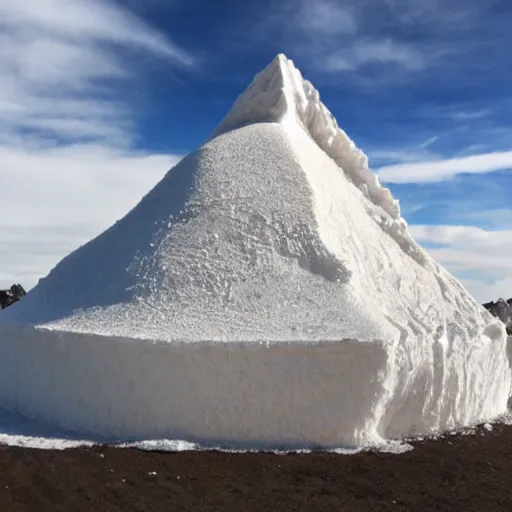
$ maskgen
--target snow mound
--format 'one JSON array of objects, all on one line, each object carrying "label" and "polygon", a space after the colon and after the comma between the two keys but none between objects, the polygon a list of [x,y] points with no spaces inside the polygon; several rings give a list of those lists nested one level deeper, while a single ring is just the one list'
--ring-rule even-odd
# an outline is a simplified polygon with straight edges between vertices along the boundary
[{"label": "snow mound", "polygon": [[253,81],[205,145],[184,158],[130,213],[101,235],[65,258],[23,300],[0,314],[0,405],[34,418],[57,423],[63,428],[127,439],[181,439],[192,442],[231,442],[254,447],[324,447],[361,446],[490,420],[505,412],[511,384],[504,327],[473,299],[457,281],[433,261],[411,238],[396,201],[369,170],[366,157],[339,127],[313,87],[285,56],[280,55]]}]

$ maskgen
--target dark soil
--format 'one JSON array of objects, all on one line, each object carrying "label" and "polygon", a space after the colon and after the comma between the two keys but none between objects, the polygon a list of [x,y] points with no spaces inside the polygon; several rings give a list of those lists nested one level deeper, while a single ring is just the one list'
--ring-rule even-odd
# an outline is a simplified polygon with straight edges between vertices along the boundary
[{"label": "dark soil", "polygon": [[255,512],[280,511],[448,511],[504,512],[512,510],[512,427],[499,425],[491,432],[480,430],[473,436],[453,436],[415,444],[414,450],[400,455],[369,453],[353,455],[338,455],[327,453],[281,455],[259,453],[235,454],[215,452],[158,453],[101,446],[63,451],[44,451],[21,448],[0,447],[0,511],[74,512],[87,511],[105,512],[114,511],[190,511]]}]

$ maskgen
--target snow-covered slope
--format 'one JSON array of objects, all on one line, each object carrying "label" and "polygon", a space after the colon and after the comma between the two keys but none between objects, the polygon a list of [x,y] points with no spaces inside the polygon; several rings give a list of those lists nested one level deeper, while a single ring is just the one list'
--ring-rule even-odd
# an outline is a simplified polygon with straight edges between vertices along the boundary
[{"label": "snow-covered slope", "polygon": [[[204,146],[187,156],[126,216],[107,231],[63,260],[25,299],[0,314],[0,402],[27,414],[62,422],[62,426],[117,436],[181,435],[185,438],[235,440],[239,442],[352,445],[392,436],[407,436],[490,418],[505,411],[511,383],[504,328],[411,239],[397,203],[369,170],[365,156],[338,126],[312,85],[303,79],[293,63],[280,54],[252,83]],[[22,385],[22,370],[33,375],[30,384]]]}]

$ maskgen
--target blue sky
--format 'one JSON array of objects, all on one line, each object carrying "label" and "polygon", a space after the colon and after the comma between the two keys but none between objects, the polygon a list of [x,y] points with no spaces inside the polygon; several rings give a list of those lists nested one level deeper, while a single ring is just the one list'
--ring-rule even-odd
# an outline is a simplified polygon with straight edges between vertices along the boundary
[{"label": "blue sky", "polygon": [[278,52],[284,52],[316,87],[341,126],[369,156],[372,167],[400,201],[414,236],[480,300],[512,295],[512,209],[512,71],[509,54],[512,43],[512,3],[504,0],[349,0],[220,1],[174,0],[0,0],[0,174],[5,214],[0,223],[0,286],[19,280],[31,286],[65,254],[121,217],[179,158],[202,143],[259,70],[266,66]]}]

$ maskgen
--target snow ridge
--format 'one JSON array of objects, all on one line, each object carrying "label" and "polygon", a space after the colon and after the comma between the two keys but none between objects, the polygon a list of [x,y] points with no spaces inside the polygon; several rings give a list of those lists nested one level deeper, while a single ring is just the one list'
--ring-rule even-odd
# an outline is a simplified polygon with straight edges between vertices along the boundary
[{"label": "snow ridge", "polygon": [[297,123],[339,167],[353,184],[379,209],[368,211],[372,217],[396,242],[404,252],[423,265],[429,265],[430,261],[424,252],[418,248],[408,233],[407,225],[400,213],[399,201],[394,199],[389,189],[381,185],[377,176],[369,170],[367,157],[338,125],[336,119],[329,110],[321,101],[319,92],[309,81],[304,79],[292,61],[283,54],[279,54],[265,69],[257,74],[248,88],[238,97],[230,111],[213,133],[212,138],[229,131],[251,123],[278,122],[290,124]]}]

